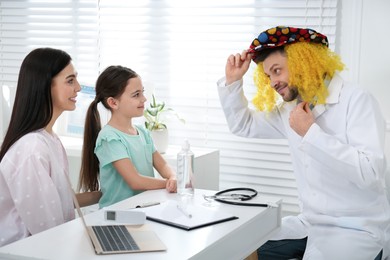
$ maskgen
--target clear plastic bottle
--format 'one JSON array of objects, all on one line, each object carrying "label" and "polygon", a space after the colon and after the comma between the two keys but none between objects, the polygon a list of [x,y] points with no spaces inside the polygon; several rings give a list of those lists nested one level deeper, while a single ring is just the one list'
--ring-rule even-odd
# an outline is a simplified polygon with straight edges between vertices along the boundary
[{"label": "clear plastic bottle", "polygon": [[178,194],[183,195],[188,195],[192,196],[194,193],[194,153],[190,149],[190,145],[188,140],[185,140],[180,151],[177,156],[177,190]]}]

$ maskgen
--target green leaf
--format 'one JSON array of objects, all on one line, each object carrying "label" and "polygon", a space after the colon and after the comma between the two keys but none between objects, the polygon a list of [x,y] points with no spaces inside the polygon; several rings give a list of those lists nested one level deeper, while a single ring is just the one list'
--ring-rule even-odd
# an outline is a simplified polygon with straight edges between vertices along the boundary
[{"label": "green leaf", "polygon": [[148,114],[155,117],[155,115],[156,117],[159,111],[159,109],[157,108],[147,108],[146,110]]},{"label": "green leaf", "polygon": [[145,126],[147,129],[151,131],[161,129],[167,129],[167,125],[163,122],[164,118],[169,118],[167,117],[161,117],[162,114],[169,113],[176,116],[182,123],[185,123],[185,121],[179,117],[179,115],[171,108],[166,107],[166,103],[162,101],[157,101],[157,100],[154,94],[152,96],[152,100],[149,105],[149,107],[144,109]]}]

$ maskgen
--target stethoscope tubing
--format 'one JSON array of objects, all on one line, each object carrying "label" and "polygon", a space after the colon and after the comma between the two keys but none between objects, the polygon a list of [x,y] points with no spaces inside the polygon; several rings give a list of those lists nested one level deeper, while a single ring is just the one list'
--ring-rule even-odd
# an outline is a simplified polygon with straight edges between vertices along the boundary
[{"label": "stethoscope tubing", "polygon": [[[270,206],[268,204],[260,203],[253,203],[241,202],[250,200],[256,196],[257,196],[258,192],[255,190],[251,188],[244,188],[240,187],[238,188],[232,188],[223,190],[218,192],[213,196],[214,200],[223,203],[232,205],[245,206],[266,207]],[[238,200],[240,201],[235,201],[227,200],[222,198],[223,194],[228,193],[235,191],[248,191],[252,193],[253,194],[232,194],[232,199]]]}]

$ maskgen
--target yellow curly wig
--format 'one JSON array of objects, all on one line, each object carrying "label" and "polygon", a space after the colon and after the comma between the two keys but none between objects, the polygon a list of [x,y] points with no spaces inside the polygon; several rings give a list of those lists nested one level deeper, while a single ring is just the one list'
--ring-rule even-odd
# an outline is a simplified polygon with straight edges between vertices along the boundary
[{"label": "yellow curly wig", "polygon": [[[328,95],[327,88],[325,84],[325,80],[330,80],[336,71],[343,71],[344,65],[338,55],[324,45],[304,42],[300,42],[287,45],[283,48],[287,56],[289,76],[289,86],[296,86],[301,99],[312,104],[324,104]],[[254,81],[258,91],[253,100],[254,106],[260,110],[269,112],[273,110],[280,96],[270,85],[270,80],[263,70],[263,62],[259,62],[254,73]]]}]

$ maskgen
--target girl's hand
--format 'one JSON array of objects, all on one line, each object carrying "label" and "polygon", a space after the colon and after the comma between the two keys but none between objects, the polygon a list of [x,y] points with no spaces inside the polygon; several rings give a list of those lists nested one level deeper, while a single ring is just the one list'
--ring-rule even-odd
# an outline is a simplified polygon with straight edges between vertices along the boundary
[{"label": "girl's hand", "polygon": [[170,178],[166,180],[166,190],[171,193],[177,192],[177,183],[176,178],[175,176],[171,176]]}]

